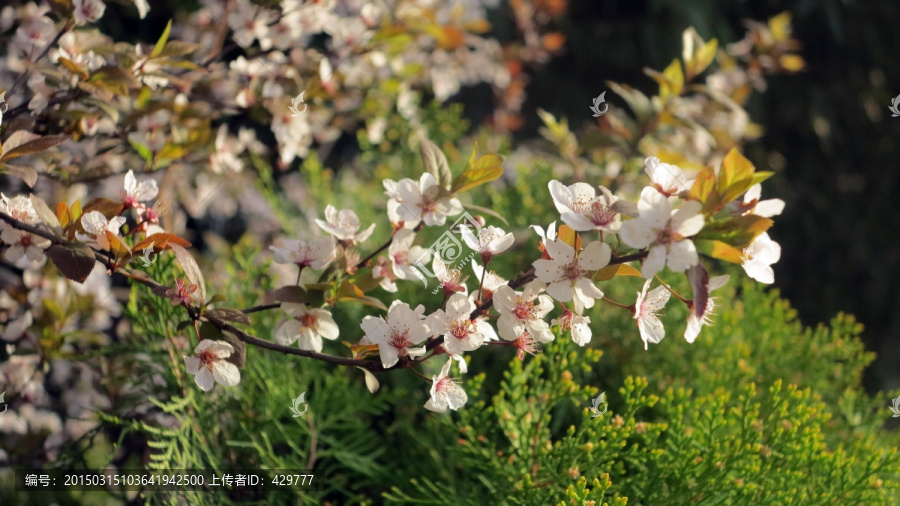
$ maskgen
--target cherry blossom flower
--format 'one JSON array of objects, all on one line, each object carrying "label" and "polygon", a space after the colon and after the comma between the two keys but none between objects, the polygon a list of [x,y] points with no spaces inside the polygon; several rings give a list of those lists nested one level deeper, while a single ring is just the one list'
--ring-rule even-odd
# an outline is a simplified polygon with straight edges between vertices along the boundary
[{"label": "cherry blossom flower", "polygon": [[198,289],[198,285],[190,283],[182,278],[179,278],[175,280],[176,286],[166,291],[165,294],[170,300],[170,301],[173,306],[184,305],[190,305],[194,300],[193,293]]},{"label": "cherry blossom flower", "polygon": [[525,354],[535,355],[541,351],[537,342],[528,331],[524,331],[518,338],[514,340],[512,344],[517,350],[517,359],[521,361],[524,360]]},{"label": "cherry blossom flower", "polygon": [[555,299],[561,302],[574,301],[576,312],[581,315],[584,308],[593,307],[595,299],[604,295],[589,278],[583,276],[588,273],[606,266],[610,262],[611,252],[609,246],[599,241],[590,242],[576,257],[576,250],[560,238],[553,241],[546,241],[545,246],[550,259],[539,259],[533,263],[537,278],[548,284],[547,293]]},{"label": "cherry blossom flower", "polygon": [[699,308],[691,307],[684,336],[689,343],[693,343],[704,325],[711,326],[716,306],[715,301],[716,297],[711,297],[707,295],[725,285],[729,279],[729,275],[721,275],[709,279],[703,290],[707,293],[706,301],[700,317],[696,316]]},{"label": "cherry blossom flower", "polygon": [[467,394],[459,384],[449,377],[450,368],[454,360],[450,359],[445,364],[438,375],[433,376],[433,384],[430,392],[431,398],[425,403],[425,408],[435,412],[446,412],[448,408],[454,410],[461,408],[467,401]]},{"label": "cherry blossom flower", "polygon": [[276,331],[275,338],[281,344],[287,346],[297,341],[300,349],[318,352],[322,352],[323,344],[322,338],[333,340],[339,336],[339,328],[333,319],[329,311],[319,308],[308,308],[305,304],[291,303],[284,303],[281,308],[294,318],[285,322]]},{"label": "cherry blossom flower", "polygon": [[[29,263],[44,262],[44,249],[50,246],[51,242],[46,239],[14,228],[5,222],[0,222],[0,240],[9,246],[4,255],[9,262],[17,265],[22,265],[23,257]],[[21,195],[10,198],[0,193],[0,212],[28,225],[38,225],[40,221],[31,201],[28,197]]]},{"label": "cherry blossom flower", "polygon": [[434,276],[438,279],[441,288],[446,296],[456,292],[469,293],[461,270],[445,264],[438,253],[435,253],[432,263],[432,268]]},{"label": "cherry blossom flower", "polygon": [[590,326],[590,317],[579,315],[567,309],[566,308],[560,318],[551,320],[551,326],[559,325],[561,330],[571,331],[572,340],[579,346],[584,346],[591,341],[592,333]]},{"label": "cherry blossom flower", "polygon": [[493,294],[494,306],[500,314],[498,324],[499,334],[504,340],[511,341],[519,339],[525,332],[540,342],[549,342],[555,339],[547,323],[543,319],[552,308],[553,304],[549,296],[539,293],[546,287],[540,280],[534,280],[527,284],[521,293],[515,291],[508,286],[501,286]]},{"label": "cherry blossom flower", "polygon": [[674,165],[661,162],[657,157],[652,156],[645,159],[645,171],[651,179],[651,186],[664,196],[669,197],[673,196],[683,191],[688,191],[692,185],[692,182],[688,181],[683,171],[678,167]]},{"label": "cherry blossom flower", "polygon": [[432,335],[428,325],[424,318],[425,307],[419,304],[414,311],[407,303],[395,300],[388,309],[387,320],[381,317],[366,316],[362,321],[361,327],[365,334],[365,339],[369,343],[378,345],[383,367],[388,368],[396,364],[401,356],[415,357],[424,355],[425,347],[410,348],[409,346],[419,344]]},{"label": "cherry blossom flower", "polygon": [[761,184],[755,184],[744,195],[742,208],[745,210],[745,214],[754,214],[758,216],[770,218],[781,214],[785,206],[785,202],[780,199],[776,199],[760,200],[761,196]]},{"label": "cherry blossom flower", "polygon": [[556,220],[547,227],[546,233],[540,225],[531,225],[530,227],[534,229],[541,239],[539,246],[539,250],[542,254],[542,259],[550,259],[550,257],[546,250],[546,242],[556,240]]},{"label": "cherry blossom flower", "polygon": [[437,183],[433,175],[429,173],[423,173],[418,182],[408,178],[403,179],[395,183],[389,180],[384,183],[387,193],[397,202],[391,208],[397,213],[404,223],[417,224],[420,220],[429,226],[439,226],[444,224],[447,216],[453,216],[462,212],[463,208],[459,200],[448,195],[439,198],[441,188]]},{"label": "cherry blossom flower", "polygon": [[502,253],[512,245],[514,241],[514,237],[512,233],[506,233],[500,228],[494,226],[480,227],[477,238],[468,227],[461,227],[461,235],[464,242],[477,253],[481,254],[483,263],[487,264],[493,256]]},{"label": "cherry blossom flower", "polygon": [[642,267],[642,275],[646,278],[651,278],[667,265],[672,271],[682,272],[699,262],[695,245],[688,237],[695,235],[701,231],[704,225],[704,217],[700,213],[702,206],[698,201],[687,201],[673,213],[669,200],[661,193],[647,186],[642,192],[638,206],[639,216],[622,224],[620,232],[621,239],[630,246],[640,249],[651,247]]},{"label": "cherry blossom flower", "polygon": [[553,201],[563,221],[574,230],[579,232],[596,230],[614,232],[619,230],[621,223],[621,217],[619,209],[627,201],[622,201],[603,186],[598,187],[601,195],[597,195],[593,186],[579,182],[566,187],[557,180],[551,180],[548,185]]},{"label": "cherry blossom flower", "polygon": [[154,199],[158,193],[158,189],[156,181],[152,179],[148,179],[138,184],[136,179],[132,170],[129,170],[125,177],[124,184],[124,190],[120,190],[122,200],[126,207],[143,207],[139,202],[145,202]]},{"label": "cherry blossom flower", "polygon": [[31,312],[26,310],[21,316],[6,323],[6,328],[0,331],[0,340],[8,342],[16,342],[26,335],[27,331],[33,324],[33,316]]},{"label": "cherry blossom flower", "polygon": [[481,290],[476,290],[472,295],[472,299],[484,302],[491,299],[498,288],[507,284],[509,282],[492,271],[485,273],[485,269],[473,259],[471,262],[471,266],[477,280],[481,285]]},{"label": "cherry blossom flower", "polygon": [[197,346],[194,351],[194,355],[184,357],[187,373],[195,375],[195,381],[200,388],[205,391],[210,391],[216,382],[224,386],[236,386],[240,381],[240,372],[236,365],[226,361],[234,352],[234,348],[227,342],[204,339]]},{"label": "cherry blossom flower", "polygon": [[497,336],[490,324],[480,318],[470,319],[470,315],[476,308],[475,304],[467,298],[466,294],[456,293],[447,300],[446,310],[439,309],[430,315],[427,320],[429,327],[434,335],[444,335],[444,348],[452,355],[474,350],[481,346],[487,340],[496,340]]},{"label": "cherry blossom flower", "polygon": [[284,247],[278,247],[273,245],[268,248],[274,252],[274,262],[280,264],[295,264],[301,267],[310,267],[313,269],[322,269],[335,259],[335,246],[334,239],[330,237],[312,239],[308,241],[300,240],[283,240]]},{"label": "cherry blossom flower", "polygon": [[105,11],[105,4],[100,0],[73,0],[73,15],[77,25],[81,25],[90,22],[98,21],[103,15]]},{"label": "cherry blossom flower", "polygon": [[379,285],[385,290],[392,293],[396,293],[398,288],[395,282],[397,278],[394,273],[391,261],[387,257],[381,256],[376,259],[375,265],[372,268],[372,276],[376,279],[380,279]]},{"label": "cherry blossom flower", "polygon": [[421,274],[415,267],[427,262],[431,259],[431,255],[430,251],[420,246],[413,246],[412,244],[416,235],[412,230],[406,229],[401,229],[396,232],[388,250],[388,255],[391,262],[394,275],[399,279],[411,280],[420,278]]},{"label": "cherry blossom flower", "polygon": [[657,314],[666,304],[671,294],[665,286],[659,286],[648,293],[647,292],[652,280],[648,278],[644,283],[642,291],[638,293],[634,308],[634,318],[637,322],[641,338],[644,342],[645,350],[648,349],[648,343],[659,343],[665,336],[664,327]]},{"label": "cherry blossom flower", "polygon": [[223,173],[228,174],[235,172],[241,172],[243,168],[243,163],[239,157],[240,154],[244,149],[243,143],[236,140],[228,135],[228,129],[227,125],[223,124],[218,129],[214,145],[215,150],[210,156],[210,167],[213,172],[219,174]]},{"label": "cherry blossom flower", "polygon": [[88,242],[99,249],[105,250],[109,250],[111,246],[109,239],[105,232],[111,232],[118,238],[121,226],[125,224],[126,218],[121,216],[117,216],[108,221],[104,215],[98,211],[92,211],[81,216],[81,223],[86,233],[76,232],[76,238],[80,241]]},{"label": "cherry blossom flower", "polygon": [[772,284],[774,281],[774,271],[771,266],[779,261],[781,253],[781,248],[779,244],[770,238],[768,234],[764,232],[758,236],[750,245],[743,250],[742,257],[742,266],[748,276],[757,281],[766,284]]},{"label": "cherry blossom flower", "polygon": [[375,227],[375,223],[371,225],[365,230],[358,232],[360,225],[359,218],[353,210],[349,209],[343,209],[338,212],[335,207],[329,204],[326,208],[325,213],[326,220],[316,219],[316,224],[326,232],[330,234],[339,240],[349,242],[358,243],[363,241],[371,235]]}]

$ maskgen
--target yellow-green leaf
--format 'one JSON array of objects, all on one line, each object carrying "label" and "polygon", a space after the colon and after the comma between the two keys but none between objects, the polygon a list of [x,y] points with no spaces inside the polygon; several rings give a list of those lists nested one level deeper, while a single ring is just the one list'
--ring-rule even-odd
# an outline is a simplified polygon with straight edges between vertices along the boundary
[{"label": "yellow-green leaf", "polygon": [[632,266],[625,264],[618,264],[616,265],[610,265],[601,269],[596,271],[592,279],[595,281],[606,281],[617,276],[629,276],[642,277],[641,272]]},{"label": "yellow-green leaf", "polygon": [[172,20],[170,19],[163,33],[160,38],[155,45],[153,50],[150,55],[151,58],[155,58],[161,54],[168,40],[171,31],[172,25]]},{"label": "yellow-green leaf", "polygon": [[742,263],[742,250],[718,240],[696,240],[695,243],[699,253],[725,261],[738,264]]}]

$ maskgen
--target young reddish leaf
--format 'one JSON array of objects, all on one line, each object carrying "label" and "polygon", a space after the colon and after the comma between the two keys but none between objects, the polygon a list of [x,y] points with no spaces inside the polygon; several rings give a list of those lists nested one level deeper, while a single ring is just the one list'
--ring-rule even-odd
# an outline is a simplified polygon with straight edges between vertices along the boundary
[{"label": "young reddish leaf", "polygon": [[109,242],[111,251],[113,252],[116,259],[121,259],[129,257],[131,253],[131,251],[120,239],[115,233],[108,231],[104,231]]},{"label": "young reddish leaf", "polygon": [[91,200],[84,208],[82,214],[86,214],[92,211],[97,211],[104,215],[107,219],[111,219],[121,214],[125,208],[124,204],[120,201],[115,201],[105,198],[99,197]]},{"label": "young reddish leaf", "polygon": [[176,244],[184,248],[191,247],[191,243],[184,239],[172,233],[164,232],[151,235],[137,243],[133,246],[132,250],[137,251],[141,250],[153,244],[153,252],[157,252],[169,249],[171,248],[171,244]]},{"label": "young reddish leaf", "polygon": [[693,301],[692,312],[697,319],[702,319],[705,312],[709,296],[709,290],[708,286],[709,278],[708,272],[702,264],[698,263],[687,270],[687,275],[692,287]]},{"label": "young reddish leaf", "polygon": [[61,201],[57,203],[56,210],[56,215],[61,227],[67,227],[71,221],[71,217],[70,212],[68,206],[63,202]]},{"label": "young reddish leaf", "polygon": [[93,252],[90,248],[82,244],[53,244],[46,250],[46,254],[57,267],[64,276],[82,284],[92,271],[96,262]]},{"label": "young reddish leaf", "polygon": [[606,281],[617,276],[629,276],[642,277],[641,272],[632,266],[625,264],[617,264],[615,265],[610,265],[595,272],[594,276],[591,278],[595,281]]},{"label": "young reddish leaf", "polygon": [[4,148],[2,156],[0,156],[0,161],[4,162],[22,156],[41,152],[58,145],[69,137],[66,135],[53,135],[41,137],[25,132],[29,136],[29,140],[20,143],[16,142],[14,148],[8,149],[14,137],[22,131],[14,133],[4,144]]}]

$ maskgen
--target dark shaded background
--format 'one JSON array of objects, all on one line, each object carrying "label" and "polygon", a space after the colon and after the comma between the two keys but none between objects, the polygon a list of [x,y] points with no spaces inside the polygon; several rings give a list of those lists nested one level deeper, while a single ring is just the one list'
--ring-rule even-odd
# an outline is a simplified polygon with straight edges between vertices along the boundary
[{"label": "dark shaded background", "polygon": [[657,87],[640,69],[645,66],[661,69],[680,54],[682,30],[693,25],[704,39],[717,38],[721,44],[738,41],[745,34],[743,19],[764,20],[788,9],[793,15],[794,37],[802,42],[807,69],[800,74],[770,78],[766,93],[754,95],[747,107],[752,120],[765,126],[765,136],[747,147],[747,155],[760,169],[778,172],[766,187],[764,197],[784,198],[788,206],[770,233],[784,247],[781,261],[776,265],[776,284],[809,326],[828,320],[839,311],[852,313],[865,324],[866,347],[879,355],[866,377],[867,388],[900,386],[900,311],[893,310],[900,281],[898,269],[900,221],[896,200],[900,195],[900,146],[900,117],[892,118],[887,106],[900,91],[900,34],[896,25],[900,20],[900,3],[895,0],[869,1],[716,2],[712,0],[582,1],[571,2],[568,18],[559,26],[568,36],[567,53],[553,60],[545,70],[533,74],[524,116],[530,122],[526,134],[536,131],[538,121],[532,111],[537,107],[568,116],[573,127],[591,120],[588,106],[609,80],[625,82],[651,94]]}]

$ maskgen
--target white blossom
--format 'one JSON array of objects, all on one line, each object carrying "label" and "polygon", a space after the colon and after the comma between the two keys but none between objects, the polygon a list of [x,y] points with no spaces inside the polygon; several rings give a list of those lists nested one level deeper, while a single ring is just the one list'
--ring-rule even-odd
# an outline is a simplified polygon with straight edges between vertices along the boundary
[{"label": "white blossom", "polygon": [[781,214],[785,206],[785,202],[780,199],[776,199],[760,200],[761,196],[761,184],[755,184],[745,194],[743,200],[743,207],[745,210],[745,214],[752,214],[763,217],[770,218]]},{"label": "white blossom", "polygon": [[438,375],[433,376],[433,384],[430,392],[431,396],[425,405],[426,409],[436,412],[444,412],[448,409],[456,410],[462,407],[467,401],[467,393],[454,380],[449,377],[450,368],[454,359],[450,358],[445,364]]},{"label": "white blossom", "polygon": [[184,357],[187,373],[195,375],[196,384],[203,390],[207,391],[211,390],[215,382],[225,386],[236,386],[240,380],[240,370],[233,364],[225,360],[234,353],[234,349],[228,342],[203,339],[194,350],[194,355]]},{"label": "white blossom", "polygon": [[129,170],[124,179],[124,190],[120,191],[123,202],[127,207],[136,207],[140,206],[139,202],[145,202],[154,199],[158,193],[158,187],[156,181],[152,179],[148,179],[138,184],[136,179],[132,170]]},{"label": "white blossom", "polygon": [[375,224],[370,225],[367,229],[359,232],[360,222],[358,217],[354,211],[350,209],[343,209],[338,212],[335,207],[329,204],[326,208],[325,213],[326,220],[316,219],[316,224],[325,231],[341,241],[350,241],[356,243],[362,242],[370,236],[375,228]]},{"label": "white blossom", "polygon": [[553,304],[549,296],[539,293],[546,287],[540,280],[534,280],[527,284],[521,293],[515,291],[508,286],[501,286],[495,291],[493,296],[494,306],[500,314],[498,325],[499,334],[504,340],[511,341],[516,340],[526,333],[539,342],[549,342],[555,339],[544,318],[552,308]]},{"label": "white blossom", "polygon": [[320,269],[326,266],[335,259],[335,246],[334,239],[329,237],[313,239],[308,241],[300,240],[283,240],[284,247],[278,247],[273,245],[268,248],[274,252],[274,259],[275,263],[284,264],[295,264],[302,267],[310,267],[313,269]]},{"label": "white blossom", "polygon": [[339,336],[339,328],[333,319],[329,311],[319,308],[308,308],[305,304],[293,303],[284,303],[281,308],[294,318],[283,323],[277,330],[275,336],[278,343],[287,346],[297,341],[300,349],[318,352],[322,352],[323,344],[322,338],[333,340]]},{"label": "white blossom", "polygon": [[512,233],[506,233],[500,228],[493,226],[479,228],[477,238],[468,227],[462,227],[461,231],[463,241],[472,249],[477,253],[481,254],[484,262],[488,261],[492,256],[500,254],[509,248],[514,243],[514,237]]},{"label": "white blossom", "polygon": [[106,5],[100,0],[73,0],[72,4],[73,8],[73,15],[77,25],[81,25],[89,22],[93,22],[98,20],[104,15]]},{"label": "white blossom", "polygon": [[611,258],[611,251],[609,246],[599,241],[590,242],[577,256],[575,249],[560,238],[553,241],[546,241],[545,246],[550,259],[538,259],[533,263],[537,278],[548,284],[547,293],[555,299],[561,302],[574,301],[576,312],[581,315],[584,308],[594,307],[594,299],[603,297],[603,294],[586,275],[607,265]]},{"label": "white blossom", "polygon": [[599,186],[600,195],[597,195],[593,186],[579,182],[569,186],[565,186],[557,180],[551,180],[548,185],[553,201],[563,221],[574,230],[580,232],[596,230],[613,232],[617,232],[621,224],[621,215],[616,209],[615,205],[620,199],[613,195],[607,188]]},{"label": "white blossom", "polygon": [[[51,242],[44,238],[14,228],[6,222],[0,222],[0,240],[8,246],[4,256],[9,263],[25,267],[24,263],[36,263],[44,261],[44,249],[50,246]],[[0,193],[0,212],[28,225],[38,225],[40,221],[31,201],[28,197],[21,195],[10,198]]]},{"label": "white blossom", "polygon": [[426,263],[431,259],[431,255],[430,251],[420,246],[413,246],[412,244],[416,235],[412,230],[406,229],[400,229],[395,234],[388,251],[388,255],[391,262],[394,275],[399,279],[411,280],[420,278],[421,274],[415,267]]},{"label": "white blossom", "polygon": [[652,280],[648,278],[644,283],[642,291],[637,294],[637,298],[634,309],[634,318],[637,322],[641,338],[644,342],[645,350],[648,349],[648,343],[659,343],[665,336],[664,327],[657,314],[666,304],[671,294],[665,286],[659,286],[648,293],[647,292]]},{"label": "white blossom", "polygon": [[427,320],[433,335],[444,335],[444,348],[452,355],[474,350],[481,346],[487,340],[497,340],[496,334],[489,323],[480,318],[470,319],[470,315],[476,308],[475,304],[467,298],[465,294],[455,293],[447,301],[445,310],[439,309],[429,316]]},{"label": "white blossom", "polygon": [[757,237],[750,245],[743,250],[742,255],[742,266],[748,276],[755,280],[765,284],[772,284],[774,281],[774,271],[771,266],[779,261],[781,253],[781,248],[779,244],[770,238],[768,234],[764,232]]},{"label": "white blossom", "polygon": [[110,250],[111,244],[105,232],[110,232],[119,237],[120,227],[126,223],[126,218],[119,216],[114,217],[109,221],[100,211],[92,211],[81,216],[81,223],[86,233],[76,232],[76,238],[80,241],[87,242],[101,250]]},{"label": "white blossom", "polygon": [[400,357],[406,356],[413,357],[424,355],[425,346],[413,348],[409,346],[419,344],[432,335],[429,326],[424,320],[424,306],[419,304],[414,311],[407,303],[395,299],[388,311],[387,320],[381,317],[366,316],[362,321],[360,326],[365,333],[366,342],[378,345],[382,364],[386,368],[391,367],[397,363]]},{"label": "white blossom", "polygon": [[439,197],[441,188],[437,183],[433,175],[429,173],[423,173],[418,182],[408,178],[403,179],[396,183],[390,180],[383,182],[388,195],[396,202],[390,207],[404,223],[410,223],[414,225],[421,221],[430,226],[439,226],[444,224],[447,216],[453,216],[463,212],[463,207],[457,198],[447,195]]},{"label": "white blossom", "polygon": [[[715,301],[716,297],[708,296],[702,314],[702,316],[698,317],[694,308],[690,311],[684,336],[689,343],[693,343],[704,325],[708,326],[712,326],[712,317],[714,314],[716,306]],[[729,275],[723,275],[714,277],[709,279],[705,289],[708,294],[717,289],[725,285],[729,279]]]},{"label": "white blossom", "polygon": [[650,187],[644,187],[638,206],[639,217],[622,223],[620,234],[621,239],[630,246],[640,249],[650,248],[642,268],[642,275],[646,278],[651,278],[667,265],[672,271],[683,272],[698,262],[698,255],[695,245],[688,237],[695,235],[701,231],[705,223],[704,218],[700,213],[702,206],[698,201],[686,201],[680,208],[673,212],[669,200],[661,193]]},{"label": "white blossom", "polygon": [[657,157],[652,156],[645,159],[645,171],[650,178],[652,187],[665,196],[668,197],[675,195],[683,191],[688,191],[692,185],[692,182],[688,181],[683,171],[678,167],[674,165],[661,162]]},{"label": "white blossom", "polygon": [[582,316],[566,309],[559,319],[554,319],[550,322],[552,326],[559,325],[561,330],[567,330],[571,332],[571,336],[574,342],[580,346],[584,346],[591,341],[592,333],[590,326],[590,318],[586,316]]}]

